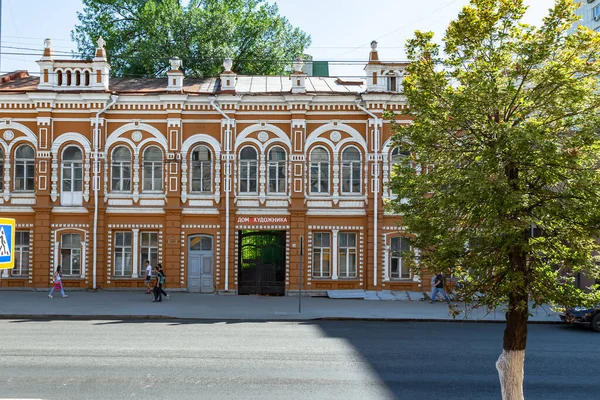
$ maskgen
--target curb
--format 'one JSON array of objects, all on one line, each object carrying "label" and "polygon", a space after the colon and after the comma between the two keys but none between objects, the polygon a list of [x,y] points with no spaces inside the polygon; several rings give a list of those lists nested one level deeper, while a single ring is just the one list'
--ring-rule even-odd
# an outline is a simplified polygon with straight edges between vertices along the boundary
[{"label": "curb", "polygon": [[[296,322],[319,321],[360,322],[416,322],[459,323],[473,323],[506,324],[505,320],[450,319],[430,318],[395,318],[377,317],[373,318],[357,317],[324,317],[302,318],[219,318],[197,317],[177,317],[165,315],[80,315],[58,314],[5,314],[0,316],[0,320],[73,320],[80,321],[99,320],[164,321],[207,321],[214,322],[218,321],[223,322]],[[566,324],[560,320],[554,321],[540,321],[530,320],[527,324]]]}]

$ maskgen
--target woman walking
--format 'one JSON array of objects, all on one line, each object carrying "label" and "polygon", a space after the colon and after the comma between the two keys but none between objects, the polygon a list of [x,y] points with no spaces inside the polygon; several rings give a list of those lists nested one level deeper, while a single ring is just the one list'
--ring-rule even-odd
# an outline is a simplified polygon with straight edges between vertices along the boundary
[{"label": "woman walking", "polygon": [[68,297],[64,292],[64,290],[62,284],[62,278],[61,267],[59,264],[54,275],[54,282],[53,286],[50,291],[48,296],[49,298],[53,298],[52,294],[54,290],[60,290],[61,293],[63,298],[67,298]]},{"label": "woman walking", "polygon": [[162,302],[162,285],[164,282],[164,276],[160,270],[158,264],[155,268],[156,272],[156,279],[154,289],[153,288],[154,293],[154,297],[153,302]]}]

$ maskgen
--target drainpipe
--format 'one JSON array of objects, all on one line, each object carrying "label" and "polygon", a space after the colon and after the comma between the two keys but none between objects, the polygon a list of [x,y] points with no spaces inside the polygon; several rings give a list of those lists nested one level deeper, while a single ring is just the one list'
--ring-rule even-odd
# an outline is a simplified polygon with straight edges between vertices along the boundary
[{"label": "drainpipe", "polygon": [[93,154],[94,155],[93,168],[94,207],[93,238],[93,289],[97,289],[97,236],[98,214],[98,195],[100,183],[99,180],[99,169],[100,165],[99,156],[99,119],[100,115],[116,103],[118,99],[118,95],[111,95],[109,101],[104,108],[96,113],[95,122],[95,128],[93,134],[93,143],[94,147]]},{"label": "drainpipe", "polygon": [[226,221],[225,232],[226,241],[225,252],[225,273],[224,288],[226,293],[228,291],[229,259],[229,240],[230,218],[230,202],[231,180],[231,164],[230,160],[231,142],[231,119],[216,103],[216,98],[210,98],[210,105],[226,119],[226,132],[225,139],[226,161],[225,172],[226,170],[225,185],[225,191],[226,213],[225,217]]},{"label": "drainpipe", "polygon": [[374,167],[374,173],[376,178],[374,188],[374,219],[373,226],[375,239],[374,242],[374,257],[373,266],[374,270],[373,285],[377,286],[378,246],[379,237],[378,236],[378,216],[379,194],[379,162],[378,158],[379,152],[379,131],[378,127],[379,119],[376,115],[361,105],[361,100],[356,100],[356,104],[357,108],[369,115],[374,119],[374,156],[375,160]]}]

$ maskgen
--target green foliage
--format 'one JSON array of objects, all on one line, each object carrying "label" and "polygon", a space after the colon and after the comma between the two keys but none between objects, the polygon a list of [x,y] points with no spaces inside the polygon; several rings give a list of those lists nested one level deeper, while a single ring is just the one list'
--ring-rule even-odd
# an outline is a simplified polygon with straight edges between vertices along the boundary
[{"label": "green foliage", "polygon": [[234,60],[233,70],[239,74],[282,74],[293,59],[301,55],[310,44],[310,36],[290,24],[287,19],[279,15],[277,6],[268,4],[263,0],[191,0],[187,6],[183,6],[180,0],[84,0],[84,12],[77,14],[80,22],[71,35],[78,44],[78,50],[84,57],[93,57],[98,36],[103,36],[107,43],[107,52],[114,76],[160,76],[168,70],[170,57],[177,56],[182,59],[182,66],[188,77],[214,76],[221,72],[224,58],[229,57]]},{"label": "green foliage", "polygon": [[526,299],[532,299],[536,305],[551,303],[565,305],[600,303],[598,287],[583,292],[573,285],[578,272],[595,279],[600,278],[598,263],[600,216],[600,129],[600,99],[597,82],[600,71],[600,34],[582,27],[569,36],[567,30],[577,18],[574,14],[576,7],[571,0],[558,0],[539,28],[520,23],[525,10],[522,0],[472,0],[446,30],[443,48],[434,42],[432,33],[418,31],[408,42],[407,51],[411,64],[403,86],[414,122],[406,126],[395,126],[394,142],[413,153],[406,162],[396,167],[391,185],[399,200],[390,202],[391,209],[403,215],[403,223],[413,235],[412,244],[421,250],[419,261],[412,259],[414,268],[454,274],[463,284],[462,297],[479,305],[496,307],[508,301],[511,306],[527,310]]}]

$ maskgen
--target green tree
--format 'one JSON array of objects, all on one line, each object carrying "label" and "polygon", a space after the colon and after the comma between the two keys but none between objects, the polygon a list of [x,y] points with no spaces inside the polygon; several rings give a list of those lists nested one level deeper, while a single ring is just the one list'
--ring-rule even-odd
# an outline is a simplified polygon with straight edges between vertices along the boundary
[{"label": "green tree", "polygon": [[506,328],[504,332],[503,351],[496,364],[499,374],[504,399],[523,399],[523,370],[530,308],[545,304],[567,305],[600,303],[598,286],[582,290],[574,286],[575,275],[580,272],[594,278],[600,277],[598,263],[600,216],[600,137],[600,99],[597,82],[600,71],[600,35],[585,27],[568,36],[567,30],[577,19],[573,0],[558,0],[538,28],[520,22],[526,10],[522,0],[472,0],[449,26],[443,39],[443,46],[434,42],[432,33],[417,31],[407,45],[407,53],[411,62],[403,85],[413,123],[405,126],[395,125],[394,145],[410,152],[412,156],[396,168],[391,187],[399,198],[389,206],[401,215],[414,247],[421,250],[419,257],[412,258],[415,270],[451,273],[464,283],[458,294],[476,307],[506,308]]},{"label": "green tree", "polygon": [[78,45],[78,51],[84,57],[93,57],[98,36],[102,36],[107,43],[107,52],[114,76],[160,76],[168,70],[170,57],[176,56],[182,59],[182,66],[188,77],[214,76],[221,72],[224,58],[233,58],[233,70],[240,74],[282,74],[295,58],[301,56],[310,43],[310,36],[290,24],[287,19],[279,15],[277,6],[268,4],[263,0],[191,0],[185,7],[180,0],[84,0],[84,10],[78,16],[80,22],[71,34]]}]

